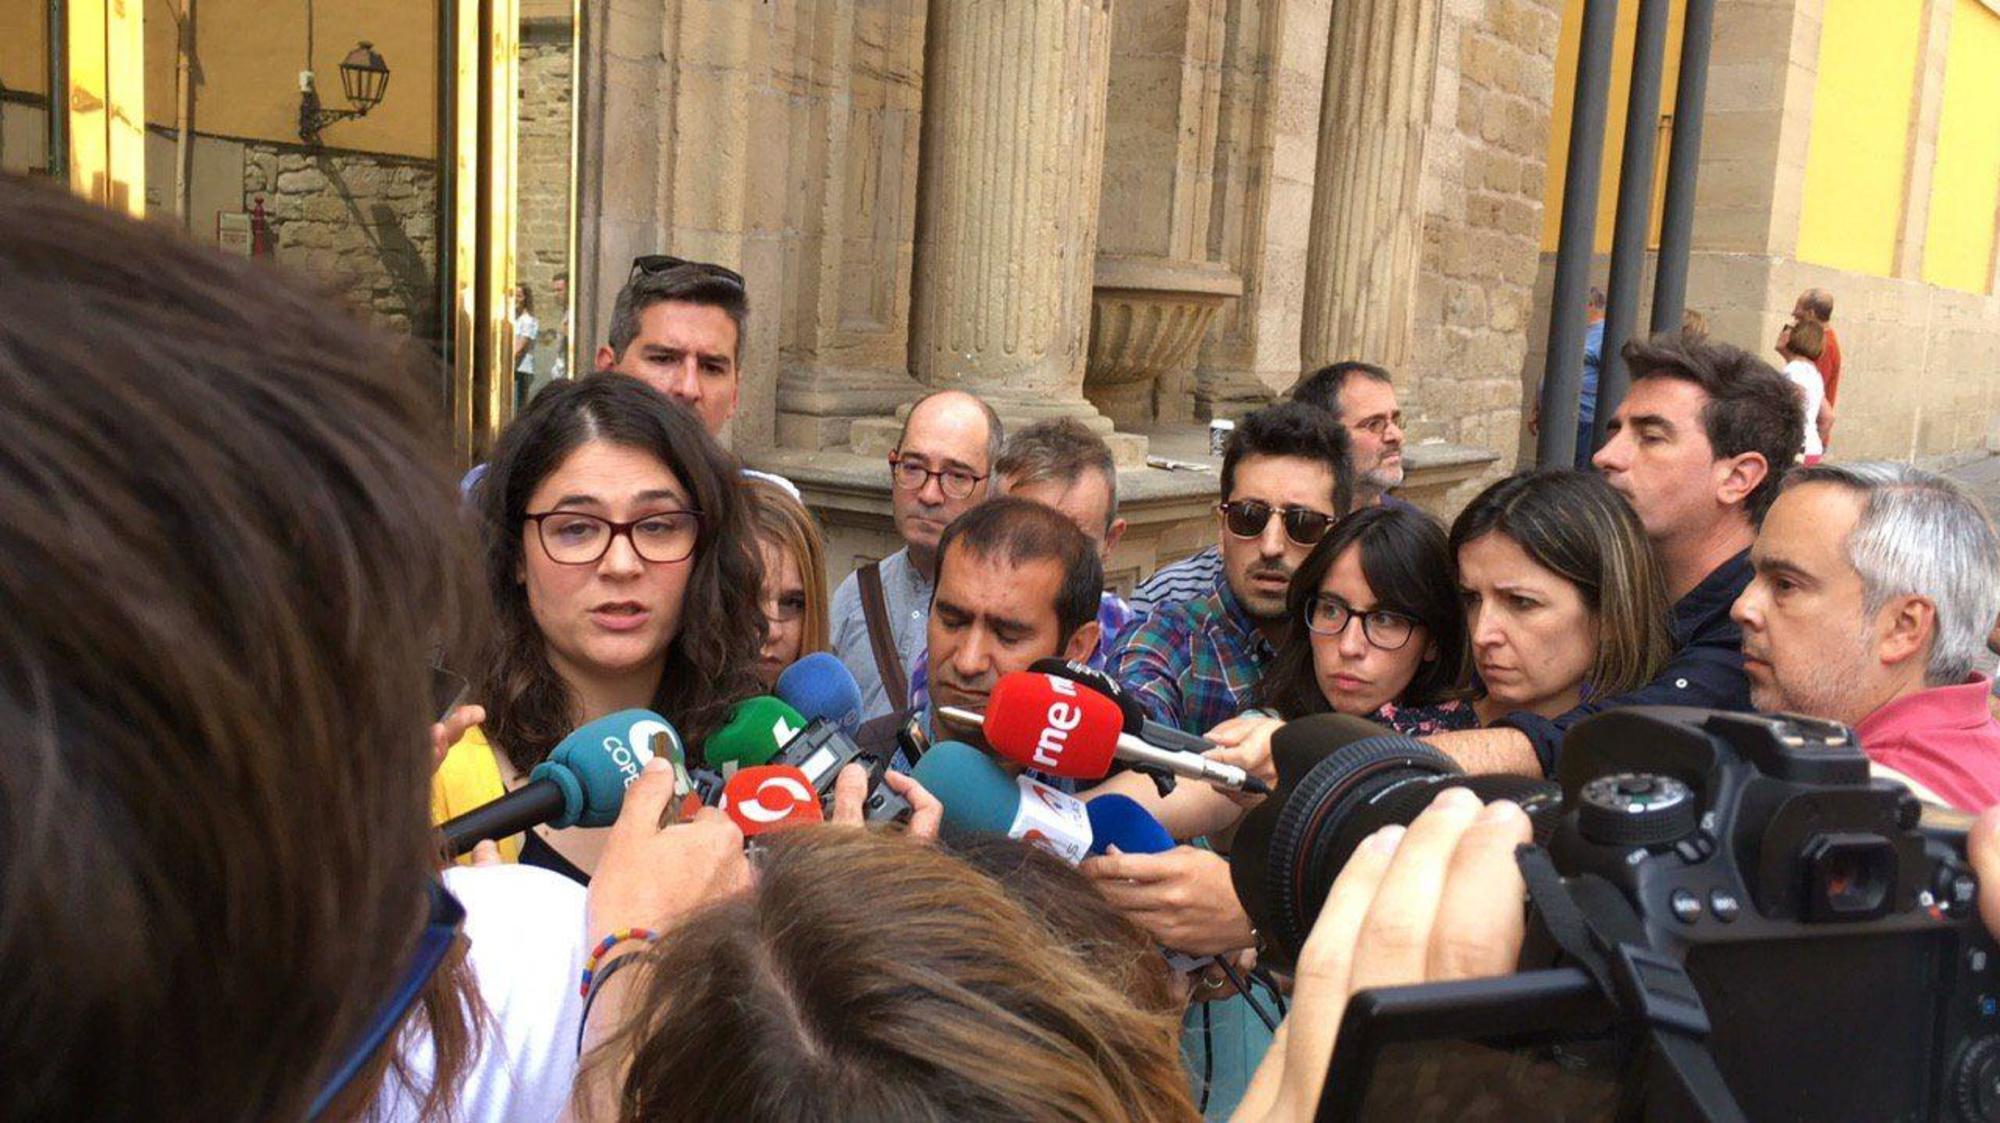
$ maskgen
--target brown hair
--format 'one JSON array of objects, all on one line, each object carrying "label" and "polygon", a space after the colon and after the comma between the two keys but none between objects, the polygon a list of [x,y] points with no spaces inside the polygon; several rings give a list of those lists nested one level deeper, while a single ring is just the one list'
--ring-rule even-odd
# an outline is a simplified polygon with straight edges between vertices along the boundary
[{"label": "brown hair", "polygon": [[[226,257],[23,179],[0,180],[0,527],[0,717],[9,757],[0,777],[0,969],[9,983],[0,1049],[9,1118],[297,1119],[384,1004],[413,957],[437,863],[428,812],[431,647],[459,650],[474,583],[441,451],[449,445],[421,395],[436,370],[254,262]],[[424,1007],[436,1053],[429,1086],[410,1089],[434,1115],[449,1101],[471,1047],[460,965],[433,977]],[[378,1092],[393,1045],[344,1089],[326,1118],[355,1117]]]},{"label": "brown hair", "polygon": [[815,521],[802,502],[776,484],[748,477],[743,481],[752,519],[758,539],[789,554],[800,569],[806,604],[799,655],[828,650],[830,641],[829,600],[822,537]]},{"label": "brown hair", "polygon": [[1815,363],[1820,359],[1824,348],[1824,327],[1817,321],[1810,319],[1799,319],[1791,322],[1787,329],[1787,348],[1791,352]]},{"label": "brown hair", "polygon": [[1106,519],[1106,531],[1117,518],[1117,472],[1114,455],[1102,437],[1074,418],[1062,417],[1037,422],[1011,435],[990,471],[1008,481],[1010,488],[1052,481],[1068,486],[1076,484],[1086,472],[1095,472],[1105,480],[1109,491]]},{"label": "brown hair", "polygon": [[1691,342],[1700,343],[1707,341],[1710,329],[1705,314],[1693,308],[1683,308],[1681,332],[1684,338]]},{"label": "brown hair", "polygon": [[1673,646],[1663,570],[1635,512],[1598,474],[1565,469],[1520,472],[1495,482],[1473,499],[1453,523],[1448,540],[1455,560],[1472,541],[1496,532],[1517,544],[1533,561],[1575,585],[1598,622],[1597,657],[1585,675],[1585,699],[1599,699],[1628,692],[1650,681],[1671,656]]},{"label": "brown hair", "polygon": [[733,703],[762,692],[755,668],[767,627],[757,604],[762,571],[738,466],[687,409],[634,378],[602,372],[582,379],[551,382],[503,434],[477,491],[485,548],[486,583],[496,611],[495,641],[480,698],[489,716],[483,728],[516,768],[525,773],[544,758],[578,722],[570,691],[550,663],[544,638],[533,617],[520,574],[527,503],[536,489],[575,449],[596,440],[627,446],[656,456],[686,488],[701,518],[678,634],[672,639],[652,708],[673,724],[696,759],[699,745],[724,719]]},{"label": "brown hair", "polygon": [[1765,362],[1734,346],[1694,341],[1679,332],[1667,332],[1645,340],[1628,340],[1621,352],[1634,381],[1656,377],[1677,379],[1697,385],[1708,397],[1701,414],[1706,437],[1716,460],[1756,451],[1768,464],[1766,478],[1745,498],[1745,511],[1752,525],[1758,525],[1776,496],[1783,473],[1800,457],[1804,430],[1803,406],[1794,385]]},{"label": "brown hair", "polygon": [[975,556],[1015,567],[1042,559],[1056,562],[1064,575],[1053,608],[1057,617],[1060,643],[1065,645],[1081,626],[1097,619],[1103,587],[1103,569],[1100,554],[1073,522],[1052,508],[1024,499],[1003,496],[979,503],[955,519],[942,532],[938,547],[938,570],[941,575],[953,545]]},{"label": "brown hair", "polygon": [[814,827],[778,836],[766,851],[755,890],[709,907],[660,941],[632,993],[633,1020],[587,1060],[584,1077],[627,1061],[618,1116],[626,1122],[755,1118],[770,1123],[840,1120],[1192,1121],[1197,1119],[1177,1050],[1178,1021],[1165,994],[1165,965],[1147,936],[1113,911],[1079,873],[1022,852],[1007,885],[948,852],[882,833]]}]

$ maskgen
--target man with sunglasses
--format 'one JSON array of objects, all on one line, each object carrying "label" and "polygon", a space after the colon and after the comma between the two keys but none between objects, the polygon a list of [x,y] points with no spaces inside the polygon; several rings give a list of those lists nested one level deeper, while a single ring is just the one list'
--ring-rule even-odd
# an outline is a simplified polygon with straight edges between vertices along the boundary
[{"label": "man with sunglasses", "polygon": [[616,297],[608,340],[596,350],[595,369],[615,371],[635,377],[692,410],[712,436],[718,436],[737,408],[741,378],[741,342],[749,308],[743,276],[725,267],[661,254],[635,258],[631,275]]},{"label": "man with sunglasses", "polygon": [[[1403,483],[1403,418],[1389,371],[1379,366],[1359,361],[1342,361],[1323,367],[1307,375],[1289,391],[1290,400],[1323,410],[1344,427],[1350,442],[1350,462],[1354,474],[1355,508],[1377,505],[1411,507],[1390,492]],[[1220,552],[1213,547],[1160,569],[1139,586],[1130,602],[1135,610],[1145,612],[1205,596],[1213,591],[1223,569]]]},{"label": "man with sunglasses", "polygon": [[905,546],[879,562],[860,567],[837,587],[830,607],[831,645],[860,686],[862,721],[910,709],[910,674],[925,647],[927,622],[936,582],[938,543],[945,526],[990,495],[990,475],[1004,440],[1003,423],[988,404],[963,390],[944,390],[929,394],[912,406],[889,462],[894,525]]},{"label": "man with sunglasses", "polygon": [[1137,696],[1155,720],[1197,735],[1243,711],[1285,625],[1286,595],[1292,573],[1338,517],[1352,506],[1354,484],[1347,433],[1325,411],[1295,401],[1258,411],[1240,421],[1226,445],[1221,472],[1218,544],[1222,575],[1209,595],[1155,610],[1123,645],[1114,660],[1114,674]]}]

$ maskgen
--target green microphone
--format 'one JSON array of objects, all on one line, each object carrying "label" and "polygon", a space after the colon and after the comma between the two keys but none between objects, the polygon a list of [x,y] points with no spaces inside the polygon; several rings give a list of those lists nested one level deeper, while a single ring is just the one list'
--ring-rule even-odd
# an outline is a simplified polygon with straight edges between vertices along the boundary
[{"label": "green microphone", "polygon": [[739,768],[765,765],[809,723],[796,709],[776,697],[761,694],[744,700],[734,706],[727,721],[704,741],[704,753],[708,767],[728,777]]}]

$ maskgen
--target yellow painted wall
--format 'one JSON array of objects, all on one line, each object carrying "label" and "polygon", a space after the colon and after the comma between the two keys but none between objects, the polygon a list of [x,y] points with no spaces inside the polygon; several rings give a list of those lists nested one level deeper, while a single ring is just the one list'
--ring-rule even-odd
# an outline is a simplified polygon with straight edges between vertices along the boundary
[{"label": "yellow painted wall", "polygon": [[45,95],[47,91],[47,0],[0,0],[0,84],[9,90]]},{"label": "yellow painted wall", "polygon": [[[1543,213],[1542,250],[1552,253],[1558,242],[1581,31],[1583,0],[1566,0],[1555,67],[1556,85],[1552,109]],[[1631,63],[1638,8],[1637,0],[1625,0],[1619,7],[1608,102],[1595,233],[1595,253],[1610,252],[1631,78]],[[1671,114],[1677,87],[1685,2],[1676,0],[1671,10],[1663,66],[1660,114]],[[1662,132],[1656,145],[1650,244],[1657,244],[1669,134]]]},{"label": "yellow painted wall", "polygon": [[[198,0],[196,7],[196,57],[200,66],[196,86],[195,131],[204,134],[298,144],[299,73],[304,67],[307,4],[302,0]],[[383,103],[366,117],[329,126],[322,137],[327,147],[428,157],[436,157],[437,5],[409,0],[314,0],[314,68],[322,102],[330,108],[347,106],[337,66],[362,38],[371,41],[392,71]],[[146,0],[146,110],[150,124],[171,127],[175,120],[175,27],[171,0]]]},{"label": "yellow painted wall", "polygon": [[1797,250],[1798,260],[1879,276],[1893,276],[1896,240],[1901,222],[1912,102],[1915,96],[1924,0],[1825,0]]},{"label": "yellow painted wall", "polygon": [[1996,214],[2000,214],[2000,15],[1978,0],[1956,0],[1952,17],[1922,273],[1926,282],[1972,292],[1988,292],[1992,279]]}]

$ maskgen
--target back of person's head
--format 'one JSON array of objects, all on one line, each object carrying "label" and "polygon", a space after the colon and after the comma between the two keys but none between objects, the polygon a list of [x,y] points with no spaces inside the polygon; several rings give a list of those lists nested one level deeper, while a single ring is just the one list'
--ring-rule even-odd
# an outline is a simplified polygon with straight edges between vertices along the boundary
[{"label": "back of person's head", "polygon": [[727,314],[736,328],[737,358],[740,362],[749,308],[746,289],[740,278],[705,263],[685,262],[656,269],[637,269],[616,296],[607,340],[613,356],[622,360],[628,347],[639,336],[645,311],[657,304],[673,302],[716,307]]},{"label": "back of person's head", "polygon": [[1220,476],[1221,501],[1230,501],[1237,467],[1248,457],[1259,456],[1296,458],[1325,464],[1331,471],[1336,485],[1331,499],[1336,517],[1353,508],[1354,477],[1350,457],[1350,439],[1335,415],[1324,408],[1299,402],[1286,402],[1253,412],[1237,422],[1225,444]]},{"label": "back of person's head", "polygon": [[1041,560],[1055,561],[1064,576],[1055,608],[1059,629],[1059,642],[1066,643],[1083,624],[1096,620],[1103,586],[1103,564],[1096,548],[1069,519],[1045,505],[1014,497],[997,497],[974,506],[947,526],[940,537],[938,554],[940,574],[955,550],[1014,567]]},{"label": "back of person's head", "polygon": [[1515,473],[1488,486],[1463,509],[1450,529],[1449,544],[1454,559],[1471,542],[1496,532],[1514,543],[1537,564],[1575,585],[1598,622],[1597,658],[1585,676],[1589,698],[1629,692],[1650,680],[1671,655],[1672,643],[1663,570],[1636,514],[1621,496],[1595,473],[1553,469]]},{"label": "back of person's head", "polygon": [[1681,334],[1688,341],[1694,343],[1703,343],[1707,341],[1710,329],[1707,318],[1704,313],[1692,308],[1684,308],[1682,319]]},{"label": "back of person's head", "polygon": [[1822,357],[1824,346],[1824,327],[1817,321],[1810,319],[1799,319],[1790,323],[1787,332],[1787,346],[1790,351],[1810,361],[1816,362]]},{"label": "back of person's head", "polygon": [[829,604],[823,539],[815,519],[801,501],[775,482],[748,477],[741,481],[758,540],[789,554],[799,568],[805,597],[800,655],[827,650],[830,636]]},{"label": "back of person's head", "polygon": [[[730,1119],[785,1123],[1005,1121],[1188,1121],[1196,1118],[1177,1050],[1178,1020],[1169,1013],[1141,1008],[1132,992],[1134,970],[1164,969],[1151,940],[1128,922],[1086,900],[1097,891],[1075,872],[1038,866],[1006,885],[943,849],[884,834],[828,827],[786,832],[766,849],[754,890],[707,908],[664,937],[642,965],[628,1004],[632,1020],[587,1061],[587,1069],[629,1062],[618,1109],[622,1123]],[[1163,983],[1150,982],[1139,990],[1155,1000]]]},{"label": "back of person's head", "polygon": [[[6,1119],[300,1119],[412,964],[438,862],[428,812],[431,647],[458,650],[476,586],[442,455],[449,441],[423,396],[435,369],[255,262],[223,256],[29,181],[0,177],[0,595],[0,724],[8,747],[0,774],[0,973],[7,981],[0,1045]],[[457,999],[431,994],[439,1086],[448,1091],[467,1033]],[[322,1118],[353,1118],[379,1087],[390,1051],[381,1050]]]},{"label": "back of person's head", "polygon": [[1759,522],[1777,496],[1784,471],[1797,460],[1803,448],[1803,405],[1793,384],[1764,361],[1734,346],[1693,340],[1680,333],[1660,333],[1647,340],[1630,339],[1620,351],[1634,380],[1665,377],[1698,386],[1708,398],[1702,412],[1703,429],[1716,460],[1753,452],[1760,454],[1769,466],[1765,478],[1745,499],[1744,508],[1753,525]]},{"label": "back of person's head", "polygon": [[1071,486],[1091,472],[1103,477],[1111,492],[1106,518],[1107,529],[1117,516],[1117,473],[1114,455],[1105,440],[1076,419],[1064,417],[1035,422],[1008,437],[991,471],[1015,488],[1048,482]]},{"label": "back of person's head", "polygon": [[1964,683],[1984,658],[1986,638],[2000,612],[2000,541],[1990,518],[1977,499],[1951,478],[1893,462],[1844,462],[1794,469],[1785,482],[1786,490],[1809,484],[1825,484],[1851,490],[1862,502],[1861,512],[1844,549],[1862,582],[1864,614],[1871,620],[1892,598],[1914,594],[1930,601],[1936,613],[1935,634],[1926,667],[1925,684],[1934,687]]},{"label": "back of person's head", "polygon": [[760,691],[755,669],[765,625],[757,606],[762,570],[738,464],[707,433],[693,413],[635,378],[604,373],[550,383],[502,433],[476,494],[484,543],[486,585],[494,606],[495,634],[480,700],[487,713],[485,731],[516,767],[525,771],[541,760],[575,725],[574,700],[552,665],[521,577],[528,503],[541,483],[582,445],[603,441],[648,453],[661,462],[686,489],[699,514],[699,530],[686,583],[677,637],[670,643],[654,706],[692,746],[721,724],[733,703]]},{"label": "back of person's head", "polygon": [[1341,393],[1351,378],[1361,377],[1385,384],[1393,383],[1390,372],[1381,366],[1364,362],[1350,360],[1338,362],[1321,367],[1302,378],[1288,393],[1289,400],[1318,408],[1327,412],[1337,421],[1342,420]]},{"label": "back of person's head", "polygon": [[1432,517],[1414,509],[1379,506],[1360,509],[1340,520],[1310,552],[1294,574],[1286,596],[1288,629],[1260,683],[1262,704],[1289,720],[1329,709],[1316,678],[1311,632],[1303,625],[1310,606],[1337,560],[1351,547],[1358,547],[1361,571],[1375,597],[1375,607],[1409,616],[1422,624],[1437,656],[1421,663],[1416,674],[1397,701],[1400,705],[1429,706],[1463,695],[1469,667],[1464,613],[1454,576],[1454,559],[1444,529]]}]

